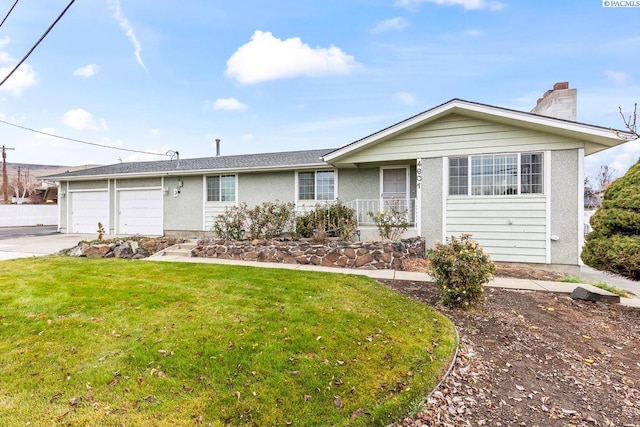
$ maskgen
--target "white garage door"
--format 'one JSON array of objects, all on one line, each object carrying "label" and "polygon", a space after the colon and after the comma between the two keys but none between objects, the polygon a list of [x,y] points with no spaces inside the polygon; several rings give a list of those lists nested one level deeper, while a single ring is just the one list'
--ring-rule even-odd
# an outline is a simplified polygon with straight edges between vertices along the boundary
[{"label": "white garage door", "polygon": [[100,222],[107,231],[109,227],[108,220],[109,216],[108,195],[107,191],[89,191],[85,192],[70,192],[71,214],[71,222],[70,233],[96,233],[98,229],[98,222]]},{"label": "white garage door", "polygon": [[155,189],[153,190],[122,190],[118,192],[119,196],[119,219],[117,233],[122,234],[157,235],[163,235],[163,193],[161,189]]}]

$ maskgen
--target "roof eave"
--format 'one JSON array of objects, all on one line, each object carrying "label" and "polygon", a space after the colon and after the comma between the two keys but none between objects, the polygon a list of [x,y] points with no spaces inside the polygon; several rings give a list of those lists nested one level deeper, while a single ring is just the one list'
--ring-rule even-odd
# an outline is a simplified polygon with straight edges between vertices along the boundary
[{"label": "roof eave", "polygon": [[322,162],[310,164],[287,165],[272,167],[267,167],[224,168],[212,169],[172,170],[148,172],[121,173],[90,175],[63,176],[63,175],[45,177],[55,182],[66,181],[79,181],[109,179],[162,177],[171,176],[183,176],[211,174],[230,173],[244,173],[271,171],[284,171],[321,168],[329,166],[326,162]]}]

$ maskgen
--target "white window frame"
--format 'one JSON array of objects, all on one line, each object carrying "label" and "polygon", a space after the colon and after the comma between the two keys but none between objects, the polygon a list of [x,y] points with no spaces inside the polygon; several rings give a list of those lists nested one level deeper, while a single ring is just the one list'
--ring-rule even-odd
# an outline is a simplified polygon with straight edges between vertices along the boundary
[{"label": "white window frame", "polygon": [[384,188],[384,170],[389,169],[405,169],[406,175],[405,198],[408,199],[410,198],[410,166],[405,164],[400,165],[392,165],[384,166],[380,167],[379,177],[379,181],[380,199],[383,200]]},{"label": "white window frame", "polygon": [[[548,166],[546,151],[535,151],[531,152],[490,153],[473,155],[459,156],[450,156],[445,158],[447,166],[446,171],[446,181],[447,196],[455,198],[472,197],[478,198],[485,197],[532,197],[545,195],[547,191],[546,182],[548,178],[546,173]],[[505,155],[512,155],[517,154],[517,194],[493,195],[486,195],[482,194],[476,195],[472,194],[472,158],[476,157],[480,157],[488,155],[496,156]],[[538,193],[522,193],[521,182],[521,177],[522,173],[521,168],[521,158],[523,154],[540,154],[542,157],[542,170],[541,174],[542,184],[542,192]],[[450,195],[450,188],[449,181],[451,171],[449,167],[449,160],[453,158],[467,158],[467,194]]]},{"label": "white window frame", "polygon": [[[238,178],[237,174],[208,174],[204,176],[204,199],[206,203],[227,203],[236,204],[238,200]],[[229,176],[234,176],[234,200],[209,200],[208,197],[209,194],[208,189],[208,178],[216,177],[220,177],[220,195],[222,195],[222,177],[226,177]]]},{"label": "white window frame", "polygon": [[[312,203],[317,202],[322,203],[335,201],[338,197],[338,173],[337,169],[315,169],[311,170],[304,170],[296,171],[295,178],[295,198],[297,202],[306,203]],[[333,198],[326,200],[318,200],[318,186],[317,173],[320,172],[333,172]],[[314,173],[314,199],[300,199],[299,176],[300,173]]]}]

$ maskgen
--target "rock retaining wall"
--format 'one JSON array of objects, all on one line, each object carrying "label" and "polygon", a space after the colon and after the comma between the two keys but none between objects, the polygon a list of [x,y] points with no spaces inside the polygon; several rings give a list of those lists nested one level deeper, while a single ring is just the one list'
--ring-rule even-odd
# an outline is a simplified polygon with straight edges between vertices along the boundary
[{"label": "rock retaining wall", "polygon": [[426,256],[424,242],[420,237],[393,242],[331,242],[324,244],[317,244],[307,241],[289,241],[267,240],[239,241],[217,240],[205,239],[199,240],[197,245],[192,251],[192,255],[198,257],[209,257],[225,259],[269,262],[295,264],[307,264],[331,267],[375,269],[391,269],[400,270],[403,260]]},{"label": "rock retaining wall", "polygon": [[179,243],[184,243],[186,239],[176,238],[142,238],[135,240],[118,240],[107,242],[96,241],[88,243],[83,241],[79,242],[77,246],[67,251],[67,255],[79,257],[92,257],[138,259],[145,258],[157,252]]}]

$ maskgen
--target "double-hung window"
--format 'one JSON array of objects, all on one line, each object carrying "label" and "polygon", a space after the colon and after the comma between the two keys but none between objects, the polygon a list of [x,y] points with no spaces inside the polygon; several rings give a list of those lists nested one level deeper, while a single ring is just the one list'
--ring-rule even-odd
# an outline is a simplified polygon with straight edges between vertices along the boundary
[{"label": "double-hung window", "polygon": [[207,201],[220,202],[235,201],[235,195],[236,179],[235,175],[216,175],[206,177],[207,189]]},{"label": "double-hung window", "polygon": [[526,154],[503,154],[456,157],[449,158],[449,195],[462,195],[485,196],[533,194],[543,194],[543,153],[528,153]]},{"label": "double-hung window", "polygon": [[298,172],[298,200],[316,200],[320,201],[333,200],[335,199],[335,176],[334,171],[313,171],[309,172]]}]

